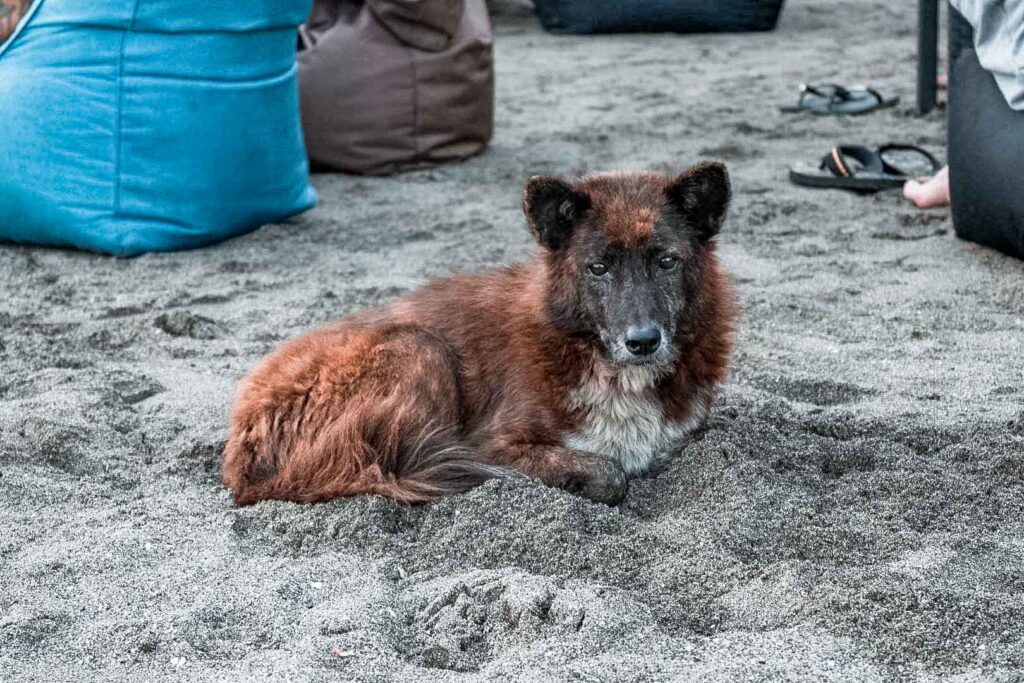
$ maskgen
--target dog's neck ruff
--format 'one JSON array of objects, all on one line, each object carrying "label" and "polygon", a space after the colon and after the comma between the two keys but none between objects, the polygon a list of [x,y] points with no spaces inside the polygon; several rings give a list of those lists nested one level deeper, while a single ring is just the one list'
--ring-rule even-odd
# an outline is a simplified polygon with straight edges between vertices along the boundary
[{"label": "dog's neck ruff", "polygon": [[577,428],[563,439],[568,448],[617,459],[628,475],[643,473],[655,458],[670,451],[684,436],[702,423],[710,407],[712,392],[710,388],[701,388],[696,394],[689,417],[682,421],[668,421],[664,415],[664,407],[655,390],[657,383],[671,373],[672,369],[649,366],[629,366],[612,368],[600,361],[595,361],[592,372],[584,376],[582,382],[567,394],[567,407],[581,418]]}]

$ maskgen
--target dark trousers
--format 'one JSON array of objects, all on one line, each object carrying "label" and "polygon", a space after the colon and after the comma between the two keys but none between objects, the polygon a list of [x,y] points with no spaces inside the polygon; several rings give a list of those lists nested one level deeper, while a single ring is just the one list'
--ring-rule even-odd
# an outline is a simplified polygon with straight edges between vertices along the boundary
[{"label": "dark trousers", "polygon": [[980,65],[973,46],[973,31],[970,25],[954,8],[950,7],[949,34],[949,65],[948,152],[952,214],[955,231],[959,237],[985,245],[1024,259],[1024,112],[1014,110],[1009,107],[993,76]]}]

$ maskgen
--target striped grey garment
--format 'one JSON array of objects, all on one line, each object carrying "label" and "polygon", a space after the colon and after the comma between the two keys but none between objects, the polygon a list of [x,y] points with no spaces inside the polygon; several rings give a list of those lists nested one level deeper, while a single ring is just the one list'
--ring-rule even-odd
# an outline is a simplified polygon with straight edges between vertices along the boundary
[{"label": "striped grey garment", "polygon": [[974,45],[980,64],[993,75],[1003,95],[1011,108],[1024,112],[1024,0],[949,0],[971,25],[974,31]]}]

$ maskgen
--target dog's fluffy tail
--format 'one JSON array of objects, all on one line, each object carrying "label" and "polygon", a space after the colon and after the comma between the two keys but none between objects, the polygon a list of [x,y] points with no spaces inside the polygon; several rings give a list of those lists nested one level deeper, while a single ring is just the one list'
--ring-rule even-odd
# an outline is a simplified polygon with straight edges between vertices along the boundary
[{"label": "dog's fluffy tail", "polygon": [[242,433],[233,434],[228,442],[222,467],[223,482],[233,491],[237,504],[245,505],[268,499],[290,500],[300,502],[318,502],[362,494],[377,494],[410,503],[428,502],[450,495],[462,493],[493,478],[525,476],[517,471],[491,464],[476,457],[454,432],[428,428],[410,433],[380,421],[368,433],[358,428],[334,434],[333,448],[329,451],[319,449],[298,453],[279,442],[264,450],[265,456],[261,457]]},{"label": "dog's fluffy tail", "polygon": [[524,477],[517,471],[480,460],[455,436],[439,432],[427,432],[401,450],[392,476],[384,478],[380,485],[386,489],[379,493],[411,503],[432,501],[450,495],[463,493],[491,479],[507,477]]}]

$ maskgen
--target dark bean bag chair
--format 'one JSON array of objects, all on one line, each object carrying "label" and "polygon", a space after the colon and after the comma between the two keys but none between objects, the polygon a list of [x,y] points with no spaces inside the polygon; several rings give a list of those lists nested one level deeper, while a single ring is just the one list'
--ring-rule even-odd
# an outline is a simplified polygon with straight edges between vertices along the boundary
[{"label": "dark bean bag chair", "polygon": [[642,32],[660,32],[693,33],[764,31],[774,29],[784,0],[535,0],[537,14],[544,28],[552,32],[582,34]]},{"label": "dark bean bag chair", "polygon": [[487,8],[482,0],[316,0],[307,24],[300,30],[300,77],[302,118],[308,154],[316,170],[332,169],[355,173],[382,174],[468,158],[484,149],[492,135],[494,100],[492,39]]},{"label": "dark bean bag chair", "polygon": [[950,65],[948,123],[948,152],[952,216],[957,236],[1024,259],[1024,113],[1010,108],[992,75],[982,67],[973,48],[970,25],[953,9],[950,14]]}]

